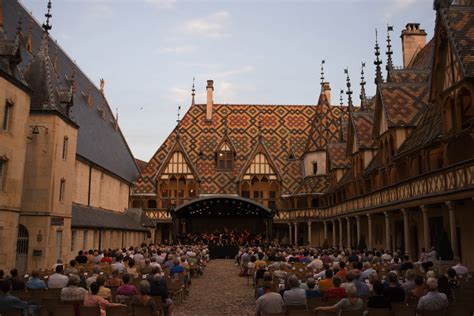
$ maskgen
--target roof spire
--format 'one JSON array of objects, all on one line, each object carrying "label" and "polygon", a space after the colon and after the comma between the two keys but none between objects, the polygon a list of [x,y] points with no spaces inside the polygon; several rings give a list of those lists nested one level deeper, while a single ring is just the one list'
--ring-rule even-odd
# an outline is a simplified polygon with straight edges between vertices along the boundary
[{"label": "roof spire", "polygon": [[375,84],[377,85],[383,83],[383,81],[381,71],[381,66],[382,62],[379,57],[380,55],[380,47],[378,43],[378,33],[376,28],[375,30],[376,39],[375,42],[375,54],[376,58],[374,62],[374,64],[376,67],[376,71]]},{"label": "roof spire", "polygon": [[344,71],[344,72],[346,75],[346,83],[347,89],[346,93],[348,97],[349,114],[352,114],[353,108],[352,97],[351,84],[348,69],[347,67]]},{"label": "roof spire", "polygon": [[48,1],[47,9],[47,13],[45,14],[46,20],[46,22],[42,24],[43,29],[46,33],[50,33],[49,32],[52,28],[52,26],[50,24],[50,20],[52,16],[51,11],[51,6],[52,8],[51,1],[51,0]]},{"label": "roof spire", "polygon": [[177,121],[177,128],[176,126],[177,132],[175,133],[177,133],[176,137],[179,138],[180,136],[180,132],[179,125],[181,120],[180,117],[180,113],[181,107],[182,106],[178,105],[177,114],[177,118],[176,123]]},{"label": "roof spire", "polygon": [[393,26],[391,26],[387,25],[387,40],[386,38],[387,44],[387,49],[386,53],[387,57],[387,63],[386,67],[387,73],[387,78],[390,73],[390,72],[393,68],[393,63],[392,58],[393,52],[391,48],[392,48],[390,34],[393,30]]},{"label": "roof spire", "polygon": [[361,65],[361,80],[360,84],[361,88],[360,96],[361,104],[361,110],[365,110],[365,104],[367,97],[366,98],[365,84],[366,86],[365,78],[364,69],[366,65],[365,62],[362,62]]},{"label": "roof spire", "polygon": [[190,105],[195,105],[195,78],[193,77],[192,92],[192,104]]},{"label": "roof spire", "polygon": [[344,140],[343,126],[344,118],[343,98],[344,91],[342,88],[340,91],[340,115],[339,119],[340,127],[340,142],[343,142]]},{"label": "roof spire", "polygon": [[325,80],[324,73],[324,68],[325,60],[322,60],[321,63],[321,74],[320,72],[321,76],[320,78],[321,80],[321,88],[323,88],[324,84],[324,78]]}]

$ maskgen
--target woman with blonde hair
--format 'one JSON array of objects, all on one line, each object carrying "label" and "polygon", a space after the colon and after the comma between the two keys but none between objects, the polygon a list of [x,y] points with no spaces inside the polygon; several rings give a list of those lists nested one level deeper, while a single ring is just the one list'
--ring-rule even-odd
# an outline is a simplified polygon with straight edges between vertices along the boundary
[{"label": "woman with blonde hair", "polygon": [[363,306],[363,301],[357,297],[357,291],[356,286],[352,283],[345,286],[347,298],[343,298],[334,305],[330,306],[319,307],[315,308],[315,312],[321,311],[336,312],[339,314],[343,311],[362,310]]}]

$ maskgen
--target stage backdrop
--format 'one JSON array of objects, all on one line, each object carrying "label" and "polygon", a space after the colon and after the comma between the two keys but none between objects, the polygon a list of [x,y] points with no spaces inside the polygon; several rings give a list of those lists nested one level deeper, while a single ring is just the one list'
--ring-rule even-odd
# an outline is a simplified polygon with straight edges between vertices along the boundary
[{"label": "stage backdrop", "polygon": [[259,218],[231,217],[220,217],[218,218],[212,217],[208,218],[186,218],[186,232],[211,232],[217,229],[221,231],[225,227],[231,230],[234,229],[241,231],[247,230],[254,233],[260,232],[265,232],[264,220]]}]

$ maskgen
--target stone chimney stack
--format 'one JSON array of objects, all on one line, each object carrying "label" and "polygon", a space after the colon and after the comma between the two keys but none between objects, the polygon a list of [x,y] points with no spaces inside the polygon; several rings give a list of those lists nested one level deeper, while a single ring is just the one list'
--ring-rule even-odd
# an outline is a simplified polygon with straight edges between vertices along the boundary
[{"label": "stone chimney stack", "polygon": [[212,121],[213,109],[213,93],[214,89],[213,84],[213,80],[207,80],[207,96],[206,115],[206,121]]},{"label": "stone chimney stack", "polygon": [[418,53],[426,44],[426,34],[425,30],[421,29],[419,23],[408,23],[405,28],[402,32],[401,37],[402,41],[403,59],[403,64],[406,69],[409,65],[416,53]]},{"label": "stone chimney stack", "polygon": [[330,84],[329,82],[325,82],[323,83],[323,87],[322,89],[325,96],[329,105],[331,105],[331,91]]}]

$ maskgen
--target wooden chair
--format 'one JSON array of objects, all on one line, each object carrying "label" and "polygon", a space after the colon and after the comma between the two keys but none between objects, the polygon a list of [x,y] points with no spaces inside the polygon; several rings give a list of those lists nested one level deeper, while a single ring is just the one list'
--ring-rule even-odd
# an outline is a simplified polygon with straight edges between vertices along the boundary
[{"label": "wooden chair", "polygon": [[424,311],[420,313],[418,313],[418,315],[423,316],[445,316],[446,312],[444,309],[443,310],[435,311]]},{"label": "wooden chair", "polygon": [[323,306],[322,303],[322,299],[317,297],[312,297],[314,298],[307,298],[307,300],[308,310],[312,311],[313,310],[317,307],[319,306]]},{"label": "wooden chair", "polygon": [[334,316],[338,315],[337,312],[323,311],[320,310],[314,313],[316,314],[314,315],[319,316]]},{"label": "wooden chair", "polygon": [[50,299],[58,299],[60,298],[61,290],[63,289],[59,288],[57,289],[55,288],[51,289],[48,289],[45,293],[43,299],[45,298]]},{"label": "wooden chair", "polygon": [[341,312],[340,316],[363,316],[364,310],[362,309],[358,309],[360,310],[343,311]]},{"label": "wooden chair", "polygon": [[17,291],[12,291],[11,294],[12,295],[19,298],[19,299],[23,300],[27,300],[31,297],[31,293],[24,290],[15,290]]},{"label": "wooden chair", "polygon": [[48,315],[52,315],[54,313],[54,309],[56,306],[61,304],[61,302],[59,298],[45,298],[47,297],[43,298],[42,305],[46,311],[47,311]]},{"label": "wooden chair", "polygon": [[314,315],[314,311],[304,310],[290,310],[285,314],[288,316],[310,316]]},{"label": "wooden chair", "polygon": [[262,316],[286,316],[286,313],[284,312],[280,313],[262,313]]},{"label": "wooden chair", "polygon": [[368,308],[367,311],[367,316],[392,316],[395,314],[389,309],[371,308]]},{"label": "wooden chair", "polygon": [[117,291],[118,287],[116,286],[111,286],[107,287],[111,290],[111,302],[116,303],[114,302],[118,302],[116,301]]},{"label": "wooden chair", "polygon": [[5,316],[22,316],[22,311],[18,309],[0,309],[0,315]]},{"label": "wooden chair", "polygon": [[149,307],[145,306],[140,306],[132,305],[132,316],[154,316],[152,312]]},{"label": "wooden chair", "polygon": [[457,303],[455,304],[449,305],[446,314],[446,316],[472,316],[473,312],[471,311],[470,311],[469,307],[464,304],[461,304]]},{"label": "wooden chair", "polygon": [[101,312],[99,307],[92,307],[80,306],[79,309],[80,316],[101,316]]},{"label": "wooden chair", "polygon": [[125,306],[115,306],[111,307],[108,307],[106,310],[106,315],[109,316],[127,316],[127,307]]},{"label": "wooden chair", "polygon": [[36,304],[41,305],[43,299],[47,291],[42,289],[38,289],[36,290],[28,290],[29,294],[30,292],[30,297],[28,300]]},{"label": "wooden chair", "polygon": [[151,296],[155,303],[159,312],[159,313],[164,315],[164,310],[163,301],[161,296]]},{"label": "wooden chair", "polygon": [[412,305],[398,304],[392,304],[392,310],[394,314],[394,316],[416,316],[416,306]]},{"label": "wooden chair", "polygon": [[65,305],[58,305],[54,307],[53,315],[55,316],[74,315],[75,315],[74,306],[75,305],[69,304]]}]

